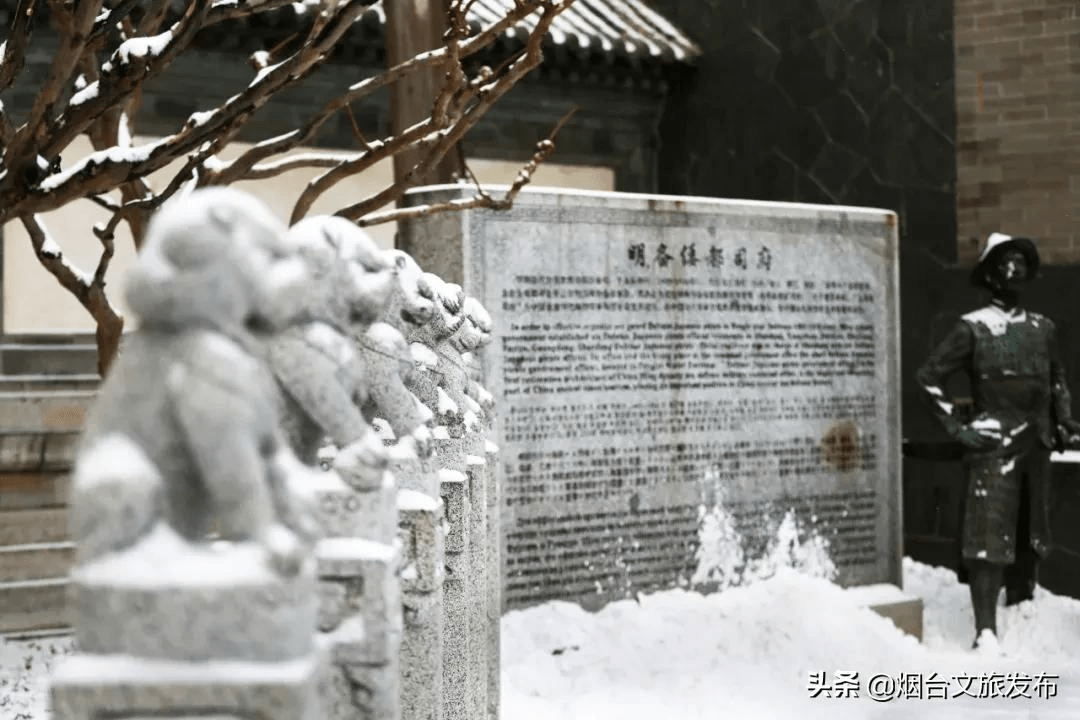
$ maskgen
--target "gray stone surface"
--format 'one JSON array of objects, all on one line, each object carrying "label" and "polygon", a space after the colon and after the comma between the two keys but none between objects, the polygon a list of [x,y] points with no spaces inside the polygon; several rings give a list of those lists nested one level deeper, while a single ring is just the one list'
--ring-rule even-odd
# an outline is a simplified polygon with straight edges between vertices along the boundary
[{"label": "gray stone surface", "polygon": [[449,720],[469,720],[473,709],[473,695],[474,683],[469,676],[475,677],[475,668],[471,668],[470,641],[470,589],[468,585],[469,558],[467,552],[447,554],[447,574],[443,589],[443,634],[442,641],[443,717]]},{"label": "gray stone surface", "polygon": [[459,331],[466,319],[463,310],[465,296],[460,286],[444,282],[436,275],[427,272],[421,276],[426,285],[431,288],[434,296],[433,311],[428,321],[412,330],[408,337],[414,349],[414,358],[418,365],[409,383],[409,387],[419,400],[434,413],[436,425],[450,425],[460,421],[465,408],[447,393],[445,374],[448,370],[448,363],[460,362],[460,353],[452,344],[454,335]]},{"label": "gray stone surface", "polygon": [[327,436],[340,447],[359,441],[372,432],[360,408],[371,389],[372,378],[360,352],[355,348],[348,333],[351,323],[373,323],[388,301],[393,278],[390,267],[375,244],[363,230],[343,218],[320,216],[305,219],[290,229],[289,235],[305,264],[309,278],[297,299],[302,319],[267,340],[267,360],[280,386],[283,427],[294,451],[304,462],[315,465],[318,451]]},{"label": "gray stone surface", "polygon": [[[99,442],[113,442],[126,447],[117,462],[77,462],[73,483],[73,529],[77,543],[92,526],[97,534],[94,546],[104,549],[129,544],[150,526],[140,512],[133,515],[136,528],[117,517],[103,517],[100,524],[80,514],[94,507],[78,502],[118,468],[135,468],[139,475],[126,478],[134,493],[149,498],[145,485],[160,485],[163,519],[184,538],[199,542],[213,526],[224,539],[260,541],[281,572],[296,572],[312,529],[293,500],[281,461],[287,450],[277,437],[274,382],[255,354],[260,346],[246,328],[254,324],[281,328],[294,319],[297,309],[287,300],[305,280],[304,266],[286,242],[284,228],[264,205],[237,190],[207,189],[165,206],[153,218],[143,247],[124,287],[128,303],[140,326],[129,338],[103,385],[85,426],[84,447],[89,454]],[[110,544],[101,535],[111,529],[119,540]],[[83,562],[93,558],[80,552]]]},{"label": "gray stone surface", "polygon": [[51,679],[51,708],[55,720],[98,720],[102,718],[218,716],[272,720],[320,720],[324,717],[317,688],[323,665],[322,657],[315,652],[289,661],[273,663],[247,663],[231,661],[186,663],[121,656],[104,656],[79,653],[57,660]]},{"label": "gray stone surface", "polygon": [[[732,517],[750,555],[762,553],[787,509],[793,510],[805,536],[815,532],[828,540],[841,584],[900,581],[899,467],[900,429],[897,397],[881,388],[899,387],[896,216],[890,212],[857,208],[540,190],[521,194],[510,212],[475,211],[409,222],[403,241],[429,272],[456,279],[492,313],[500,338],[481,353],[484,382],[500,411],[508,602],[513,606],[555,598],[576,598],[592,606],[636,592],[688,583],[698,569],[699,507],[723,505]],[[409,203],[435,202],[461,196],[468,191],[448,187],[410,191]],[[457,255],[437,248],[461,246]]]},{"label": "gray stone surface", "polygon": [[465,473],[452,470],[443,470],[440,474],[441,498],[444,504],[447,524],[447,531],[445,537],[445,550],[447,554],[454,554],[466,552],[469,536],[468,524],[470,513],[468,491],[468,478]]},{"label": "gray stone surface", "polygon": [[470,547],[472,514],[469,493],[469,477],[464,473],[448,470],[443,473],[442,487],[448,526],[445,545],[445,579],[443,585],[443,627],[442,650],[443,700],[443,717],[449,720],[469,719],[473,709],[472,692],[474,685],[470,680],[471,641],[470,602],[471,557],[469,553]]},{"label": "gray stone surface", "polygon": [[380,485],[371,489],[357,490],[345,485],[335,473],[324,473],[322,478],[316,477],[309,483],[309,487],[300,490],[299,494],[309,499],[317,508],[315,513],[323,523],[325,537],[360,537],[388,544],[397,533],[396,491],[393,474],[382,471]]},{"label": "gray stone surface", "polygon": [[264,550],[254,543],[190,544],[162,525],[131,548],[78,566],[71,572],[71,608],[77,645],[83,653],[116,654],[193,662],[219,659],[283,661],[310,653],[317,610],[313,562],[307,561],[298,573],[282,578],[267,563]]},{"label": "gray stone surface", "polygon": [[[331,646],[331,659],[338,664],[384,664],[396,657],[400,643],[401,629],[401,592],[398,580],[402,556],[400,543],[388,544],[355,538],[335,538],[321,541],[316,548],[320,584],[340,584],[346,588],[345,597],[338,600],[336,616],[328,618]],[[364,633],[349,632],[338,638],[333,633],[353,617],[358,617]],[[341,597],[334,592],[335,599]]]},{"label": "gray stone surface", "polygon": [[467,459],[467,469],[470,514],[469,521],[469,539],[467,576],[465,583],[467,595],[466,605],[468,618],[467,664],[468,672],[469,718],[486,718],[488,710],[488,668],[487,656],[489,637],[487,604],[489,600],[487,581],[489,556],[487,542],[487,462],[485,457],[470,455]]},{"label": "gray stone surface", "polygon": [[398,515],[396,504],[397,492],[391,472],[374,469],[364,460],[366,448],[356,442],[336,454],[332,471],[323,474],[335,483],[323,479],[317,492],[322,500],[321,507],[337,509],[333,516],[345,520],[334,528],[337,533],[320,539],[315,550],[323,602],[320,608],[320,641],[326,648],[331,661],[321,685],[329,719],[344,720],[367,718],[397,718],[398,708],[399,657],[402,632],[401,582],[402,546],[397,537]]},{"label": "gray stone surface", "polygon": [[405,549],[405,563],[402,575],[402,589],[406,592],[432,592],[443,583],[445,575],[445,506],[441,499],[432,497],[414,490],[398,490],[399,526]]},{"label": "gray stone surface", "polygon": [[409,387],[415,364],[407,336],[430,321],[434,312],[433,293],[419,268],[409,255],[392,249],[386,253],[385,259],[394,272],[387,301],[380,314],[378,322],[368,327],[354,323],[353,335],[370,374],[379,376],[368,394],[369,412],[386,421],[400,444],[405,441],[420,458],[427,458],[431,452],[431,431],[432,411],[414,396]]},{"label": "gray stone surface", "polygon": [[401,699],[402,717],[411,720],[440,720],[443,716],[443,697],[444,689],[443,666],[444,622],[443,608],[444,602],[444,587],[440,585],[430,593],[406,592],[403,599],[404,617],[404,631],[401,649]]},{"label": "gray stone surface", "polygon": [[487,663],[487,681],[488,717],[495,720],[499,717],[501,682],[501,639],[500,626],[503,609],[502,535],[499,448],[489,440],[485,446],[486,467],[488,474],[486,485],[487,531],[486,543],[488,552],[486,585],[487,599],[486,609],[487,613],[486,633],[487,637],[486,659]]},{"label": "gray stone surface", "polygon": [[361,492],[381,490],[389,484],[393,484],[393,480],[387,480],[386,468],[389,467],[389,456],[374,443],[366,440],[351,444],[343,448],[336,450],[331,465],[349,487]]},{"label": "gray stone surface", "polygon": [[407,442],[418,455],[425,456],[431,452],[431,411],[418,400],[406,386],[406,381],[413,372],[413,360],[408,343],[398,330],[386,323],[379,322],[372,325],[361,335],[355,336],[370,382],[367,400],[370,413],[386,420],[399,442]]},{"label": "gray stone surface", "polygon": [[443,681],[444,583],[446,576],[445,536],[447,528],[444,502],[439,498],[413,489],[401,489],[397,495],[401,534],[405,549],[405,565],[402,576],[404,624],[400,660],[402,718],[409,720],[431,720],[442,717],[443,697]]},{"label": "gray stone surface", "polygon": [[72,618],[79,654],[60,661],[52,677],[53,715],[60,720],[136,717],[230,716],[314,720],[322,716],[317,690],[323,662],[314,638],[319,609],[311,547],[318,532],[314,512],[293,487],[315,473],[301,464],[281,438],[276,410],[277,386],[263,359],[264,342],[251,328],[279,329],[302,318],[295,297],[308,275],[284,229],[263,204],[235,190],[197,190],[164,206],[151,220],[144,245],[126,284],[127,301],[140,326],[126,341],[89,416],[73,474],[71,526],[80,551],[71,578]]},{"label": "gray stone surface", "polygon": [[364,535],[370,522],[370,503],[361,502],[361,493],[345,484],[337,472],[312,473],[308,480],[297,491],[307,498],[314,512],[324,537],[355,537]]},{"label": "gray stone surface", "polygon": [[400,672],[397,655],[389,662],[377,665],[352,664],[343,666],[345,677],[350,687],[354,706],[360,711],[352,716],[366,720],[397,720],[401,717],[400,688]]},{"label": "gray stone surface", "polygon": [[432,435],[432,452],[426,456],[410,456],[395,458],[392,462],[392,469],[398,488],[404,490],[413,490],[431,496],[437,496],[439,492],[439,483],[438,476],[441,465],[440,458],[434,453],[434,442],[435,434],[433,430]]}]

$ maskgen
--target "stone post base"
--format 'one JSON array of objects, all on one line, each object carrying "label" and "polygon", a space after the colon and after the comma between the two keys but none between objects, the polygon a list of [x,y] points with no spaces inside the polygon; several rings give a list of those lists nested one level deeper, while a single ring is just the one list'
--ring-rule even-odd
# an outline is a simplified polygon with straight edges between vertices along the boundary
[{"label": "stone post base", "polygon": [[52,678],[52,717],[56,720],[98,720],[102,718],[234,716],[240,718],[256,717],[265,720],[320,720],[324,716],[317,688],[324,659],[319,653],[313,652],[299,659],[277,662],[235,661],[182,662],[129,656],[76,654],[57,662]]}]

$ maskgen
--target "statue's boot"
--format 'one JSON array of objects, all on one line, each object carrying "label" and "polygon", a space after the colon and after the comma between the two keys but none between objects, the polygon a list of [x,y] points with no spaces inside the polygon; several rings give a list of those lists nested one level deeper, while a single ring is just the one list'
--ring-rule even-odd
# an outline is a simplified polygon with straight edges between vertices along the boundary
[{"label": "statue's boot", "polygon": [[1016,550],[1014,563],[1004,569],[1005,602],[1008,607],[1033,598],[1037,579],[1037,567],[1040,558],[1035,549],[1036,538],[1031,537],[1031,503],[1030,484],[1026,476],[1022,482],[1016,529]]},{"label": "statue's boot", "polygon": [[1033,549],[1027,547],[1017,552],[1015,562],[1006,569],[1004,575],[1004,582],[1006,594],[1005,605],[1012,606],[1033,598],[1037,581],[1038,555]]},{"label": "statue's boot", "polygon": [[1003,573],[1003,565],[977,560],[971,562],[969,566],[969,586],[974,614],[976,634],[976,643],[979,636],[984,630],[988,630],[997,636],[996,619],[997,601],[1002,583]]}]

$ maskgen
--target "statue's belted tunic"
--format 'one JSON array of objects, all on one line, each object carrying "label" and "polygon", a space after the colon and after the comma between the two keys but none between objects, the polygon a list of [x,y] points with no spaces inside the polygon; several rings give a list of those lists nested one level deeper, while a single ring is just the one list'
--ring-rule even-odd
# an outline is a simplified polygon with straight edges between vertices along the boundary
[{"label": "statue's belted tunic", "polygon": [[[1070,399],[1058,350],[1054,323],[1040,314],[1017,309],[1009,311],[993,304],[963,316],[943,342],[937,347],[918,371],[917,379],[947,431],[955,436],[963,427],[945,393],[945,382],[952,373],[963,370],[970,378],[975,417],[971,425],[1001,433],[1000,447],[987,451],[967,450],[965,456],[968,480],[962,549],[963,557],[1010,565],[1016,559],[1016,549],[1026,543],[1042,557],[1050,548],[1049,507],[1050,451],[1058,445],[1058,425],[1070,416]],[[1028,492],[1027,517],[1019,518],[1024,482]]]}]

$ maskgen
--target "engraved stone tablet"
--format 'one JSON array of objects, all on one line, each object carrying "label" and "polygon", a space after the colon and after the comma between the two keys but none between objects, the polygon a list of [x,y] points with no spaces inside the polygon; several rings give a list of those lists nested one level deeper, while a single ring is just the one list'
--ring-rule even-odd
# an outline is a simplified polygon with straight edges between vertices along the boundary
[{"label": "engraved stone tablet", "polygon": [[[424,268],[461,285],[493,314],[498,335],[483,354],[485,382],[496,398],[502,463],[508,606],[518,606],[554,598],[575,599],[589,605],[641,591],[684,585],[693,577],[702,514],[721,501],[751,556],[766,553],[785,514],[794,513],[799,530],[825,539],[842,585],[901,581],[899,362],[896,216],[887,210],[605,193],[524,192],[508,212],[481,210],[423,218],[404,227],[403,244]],[[469,188],[414,190],[410,204],[433,203],[470,195]]]}]

